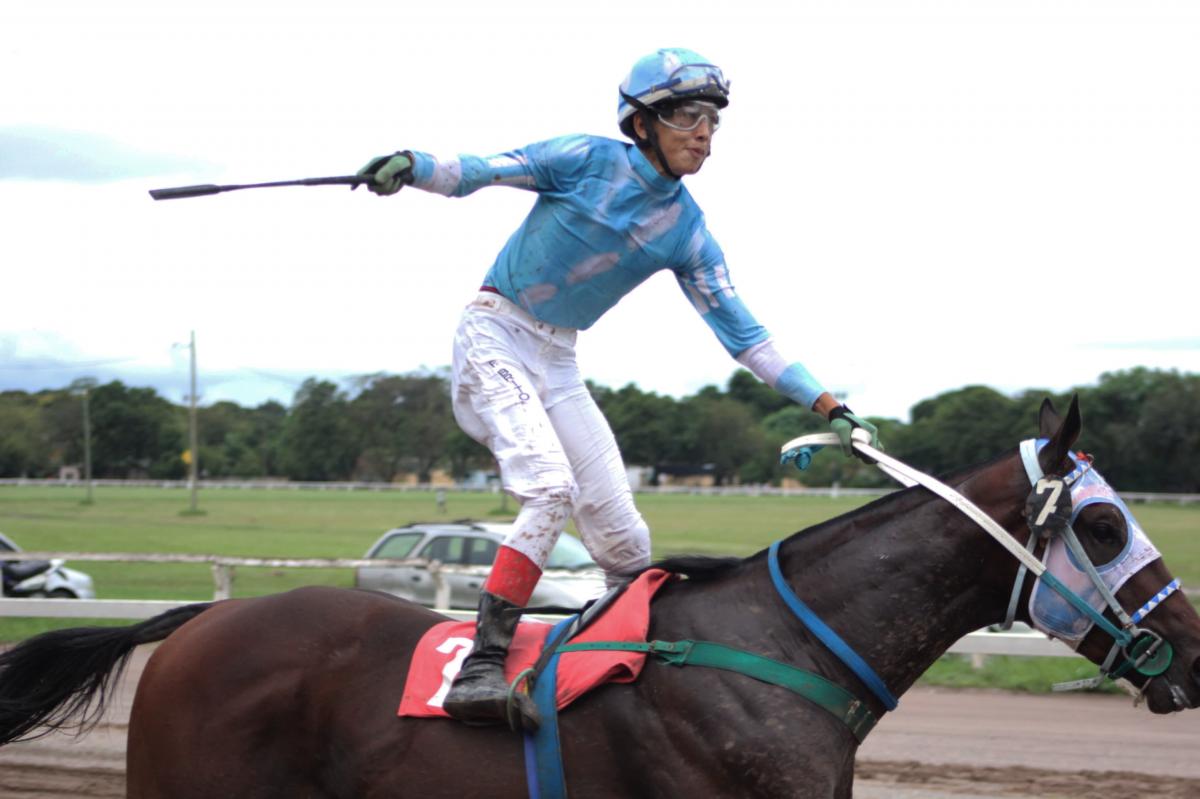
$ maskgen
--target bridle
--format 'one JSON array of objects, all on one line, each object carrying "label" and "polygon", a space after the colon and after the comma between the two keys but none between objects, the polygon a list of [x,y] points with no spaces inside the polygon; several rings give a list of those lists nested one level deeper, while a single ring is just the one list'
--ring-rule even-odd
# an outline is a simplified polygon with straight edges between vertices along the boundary
[{"label": "bridle", "polygon": [[[978,525],[1019,561],[1019,566],[1009,605],[1007,622],[1011,623],[1025,579],[1031,573],[1112,638],[1114,642],[1096,677],[1054,687],[1059,690],[1093,687],[1107,678],[1117,679],[1136,671],[1147,678],[1138,696],[1142,696],[1152,681],[1160,677],[1167,681],[1172,699],[1179,708],[1186,708],[1185,693],[1164,675],[1173,660],[1173,648],[1161,635],[1137,625],[1165,599],[1180,587],[1180,580],[1174,579],[1132,614],[1126,613],[1100,576],[1068,524],[1062,532],[1073,555],[1081,563],[1108,607],[1120,622],[1119,627],[1059,580],[1033,553],[1039,537],[1032,529],[1028,545],[1024,547],[1006,530],[970,500],[940,481],[872,447],[866,430],[856,429],[853,433],[853,446],[888,475],[906,487],[921,485],[953,505]],[[1020,451],[1034,494],[1061,497],[1069,501],[1068,486],[1080,477],[1091,464],[1076,459],[1076,469],[1064,477],[1046,477],[1038,464],[1036,440],[1021,442]],[[834,433],[820,433],[800,437],[783,445],[782,452],[801,447],[835,446],[840,442]],[[864,673],[848,663],[862,678]],[[1054,637],[1050,631],[1037,627],[1043,632]]]},{"label": "bridle", "polygon": [[[1134,671],[1148,678],[1138,695],[1143,695],[1151,680],[1163,676],[1173,660],[1173,647],[1160,634],[1137,625],[1165,599],[1181,587],[1179,579],[1173,579],[1132,614],[1127,613],[1098,572],[1095,565],[1084,549],[1071,525],[1067,524],[1049,534],[1060,535],[1076,562],[1081,565],[1099,595],[1120,624],[1118,628],[1086,602],[1086,615],[1112,637],[1113,643],[1096,677],[1054,685],[1055,691],[1097,687],[1104,679],[1118,679]],[[1090,458],[1071,455],[1075,468],[1064,476],[1046,476],[1037,457],[1038,448],[1036,439],[1021,441],[1020,452],[1025,470],[1036,495],[1055,494],[1070,502],[1070,489],[1092,466]],[[1028,571],[1022,563],[1015,579],[1004,627],[1011,626]],[[1028,520],[1031,525],[1031,534],[1027,546],[1031,553],[1036,546],[1039,538],[1034,520]],[[1181,702],[1179,689],[1168,681],[1171,695],[1178,706]]]}]

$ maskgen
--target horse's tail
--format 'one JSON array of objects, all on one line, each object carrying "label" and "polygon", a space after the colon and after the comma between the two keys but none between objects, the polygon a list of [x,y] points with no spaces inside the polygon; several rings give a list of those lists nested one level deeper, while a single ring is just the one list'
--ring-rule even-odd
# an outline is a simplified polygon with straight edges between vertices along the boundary
[{"label": "horse's tail", "polygon": [[135,625],[123,627],[85,627],[52,631],[35,636],[0,654],[0,745],[37,738],[59,729],[86,730],[99,721],[113,684],[118,680],[132,651],[137,645],[161,641],[188,621],[211,607],[214,603],[198,603],[175,608]]}]

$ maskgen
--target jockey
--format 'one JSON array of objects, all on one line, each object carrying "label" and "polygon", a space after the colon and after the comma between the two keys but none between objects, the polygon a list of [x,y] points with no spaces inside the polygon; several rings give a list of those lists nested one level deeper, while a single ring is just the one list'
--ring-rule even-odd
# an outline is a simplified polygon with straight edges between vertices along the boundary
[{"label": "jockey", "polygon": [[[374,159],[358,173],[373,176],[372,193],[390,196],[406,185],[457,198],[487,186],[504,185],[536,192],[532,210],[501,251],[462,316],[454,341],[451,390],[454,414],[463,430],[490,449],[499,465],[504,489],[522,504],[481,593],[474,648],[444,701],[444,709],[456,719],[478,724],[504,721],[510,696],[502,667],[522,608],[526,605],[558,536],[572,517],[586,547],[614,586],[650,563],[650,533],[635,504],[613,433],[589,393],[575,360],[575,337],[656,271],[670,268],[684,294],[732,357],[781,393],[826,418],[850,455],[852,427],[865,428],[878,446],[876,428],[838,403],[799,362],[788,362],[733,289],[722,252],[681,179],[702,169],[730,92],[722,71],[692,50],[663,48],[637,61],[619,89],[618,125],[632,143],[586,135],[564,136],[487,158],[465,155],[443,159],[421,152],[404,151]],[[537,714],[525,693],[513,692],[525,727],[537,725]],[[807,467],[807,452],[795,465]]]}]

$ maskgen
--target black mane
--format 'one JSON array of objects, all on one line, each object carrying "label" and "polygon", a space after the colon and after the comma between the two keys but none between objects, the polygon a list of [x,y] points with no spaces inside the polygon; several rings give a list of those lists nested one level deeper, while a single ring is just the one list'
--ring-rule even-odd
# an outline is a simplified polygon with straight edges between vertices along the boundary
[{"label": "black mane", "polygon": [[694,580],[710,580],[723,576],[744,562],[742,558],[725,556],[721,557],[698,555],[680,555],[666,558],[651,564],[647,569],[661,569],[675,574],[679,574]]}]

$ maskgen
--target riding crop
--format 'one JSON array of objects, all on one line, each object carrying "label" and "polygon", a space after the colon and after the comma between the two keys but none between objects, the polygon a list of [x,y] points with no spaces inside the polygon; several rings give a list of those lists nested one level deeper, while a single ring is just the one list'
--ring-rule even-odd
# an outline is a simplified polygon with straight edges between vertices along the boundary
[{"label": "riding crop", "polygon": [[373,175],[349,175],[345,176],[322,177],[251,184],[225,185],[205,184],[149,190],[151,197],[155,200],[177,199],[211,195],[235,190],[289,186],[344,185],[355,187],[369,183],[373,180]]}]

